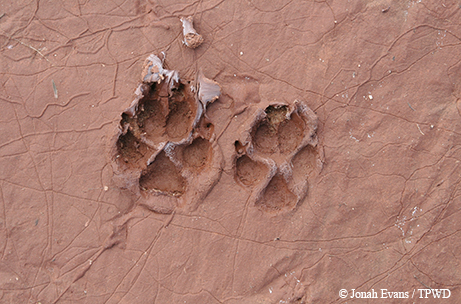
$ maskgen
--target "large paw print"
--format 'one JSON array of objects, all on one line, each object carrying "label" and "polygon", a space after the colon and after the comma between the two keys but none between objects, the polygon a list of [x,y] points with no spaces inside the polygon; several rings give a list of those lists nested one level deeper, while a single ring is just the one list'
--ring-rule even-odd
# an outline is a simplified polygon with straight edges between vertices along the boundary
[{"label": "large paw print", "polygon": [[321,170],[322,163],[316,148],[318,143],[316,135],[317,125],[317,117],[313,111],[301,101],[296,101],[291,105],[276,103],[257,109],[256,118],[242,135],[241,139],[235,142],[236,156],[235,165],[236,179],[242,186],[250,189],[252,193],[250,198],[259,209],[272,214],[295,209],[298,204],[307,194],[309,178]]},{"label": "large paw print", "polygon": [[164,69],[162,61],[156,55],[151,55],[145,62],[142,74],[142,82],[136,90],[136,97],[129,108],[123,112],[113,154],[114,179],[120,186],[132,190],[139,198],[139,203],[156,212],[163,213],[170,213],[177,207],[194,209],[199,201],[205,197],[218,180],[221,170],[222,154],[214,138],[213,125],[204,118],[207,103],[212,102],[219,97],[219,86],[211,80],[206,78],[200,73],[197,80],[197,87],[192,86],[189,82],[182,82],[176,71]]}]

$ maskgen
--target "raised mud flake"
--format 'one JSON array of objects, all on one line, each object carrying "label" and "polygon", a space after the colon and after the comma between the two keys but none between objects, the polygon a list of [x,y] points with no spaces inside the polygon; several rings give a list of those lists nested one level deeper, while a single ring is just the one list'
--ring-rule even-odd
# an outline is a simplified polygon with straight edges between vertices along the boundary
[{"label": "raised mud flake", "polygon": [[164,81],[168,84],[167,91],[170,92],[179,82],[179,75],[177,71],[173,70],[163,69],[163,60],[159,60],[161,59],[152,53],[144,62],[141,74],[141,79],[143,83],[147,84],[157,83],[159,84]]},{"label": "raised mud flake", "polygon": [[236,164],[236,176],[241,183],[247,186],[252,186],[257,184],[261,182],[267,175],[269,170],[267,166],[260,162],[255,161],[250,158],[245,154],[237,159]]},{"label": "raised mud flake", "polygon": [[187,165],[192,168],[197,169],[203,168],[208,162],[211,157],[212,149],[211,144],[208,140],[198,137],[189,145],[184,148],[182,152],[182,158]]},{"label": "raised mud flake", "polygon": [[296,195],[292,193],[288,187],[287,183],[282,175],[276,174],[271,180],[267,186],[264,190],[259,200],[256,202],[256,206],[260,208],[261,210],[269,212],[277,212],[288,209],[289,210],[293,209],[297,203],[297,199]]},{"label": "raised mud flake", "polygon": [[193,18],[194,17],[191,16],[187,17],[181,17],[180,20],[182,22],[183,28],[184,43],[187,47],[192,48],[196,48],[199,46],[203,43],[203,37],[199,34],[196,31],[193,26]]},{"label": "raised mud flake", "polygon": [[185,192],[186,186],[186,181],[181,175],[179,170],[175,164],[171,161],[164,151],[161,151],[150,165],[146,169],[142,171],[139,181],[139,185],[142,191],[149,191],[160,192],[174,196],[181,196]]},{"label": "raised mud flake", "polygon": [[202,105],[204,113],[205,111],[206,113],[207,105],[212,103],[216,101],[220,97],[221,93],[221,88],[219,84],[213,80],[205,77],[200,69],[197,76],[198,95],[197,93],[198,98]]}]

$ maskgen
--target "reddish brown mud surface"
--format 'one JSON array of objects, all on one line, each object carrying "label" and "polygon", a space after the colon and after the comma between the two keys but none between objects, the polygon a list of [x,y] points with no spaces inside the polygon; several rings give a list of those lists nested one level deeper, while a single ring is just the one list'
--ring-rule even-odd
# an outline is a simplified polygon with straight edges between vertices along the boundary
[{"label": "reddish brown mud surface", "polygon": [[[0,2],[0,303],[440,303],[459,303],[460,292],[461,212],[461,10],[459,1],[414,0],[286,1],[5,1]],[[122,113],[131,105],[145,59],[152,53],[162,58],[165,51],[164,68],[178,71],[183,85],[169,96],[166,88],[154,87],[140,102],[136,118]],[[206,105],[206,116],[195,122],[199,108],[192,90],[199,70],[221,86],[221,97]],[[195,49],[185,47],[180,17],[193,16],[194,29],[203,37],[203,43]],[[420,288],[450,289],[452,295],[446,299],[420,299]],[[359,292],[377,291],[378,299],[351,299],[352,289]],[[382,299],[381,289],[402,293],[403,299]],[[340,289],[348,291],[347,298],[340,298]]]}]

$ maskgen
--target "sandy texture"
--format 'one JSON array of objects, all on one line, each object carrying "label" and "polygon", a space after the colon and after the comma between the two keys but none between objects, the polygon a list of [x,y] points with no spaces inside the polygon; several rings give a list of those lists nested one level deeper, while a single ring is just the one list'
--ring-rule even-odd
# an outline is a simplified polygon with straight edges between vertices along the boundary
[{"label": "sandy texture", "polygon": [[[460,293],[461,167],[461,10],[459,1],[369,1],[361,0],[339,1],[13,1],[7,0],[0,3],[0,203],[0,303],[454,303],[458,303]],[[193,16],[193,27],[204,39],[196,50],[183,46],[183,16]],[[352,288],[359,292],[408,292],[408,299],[351,299]],[[419,299],[421,288],[449,289],[452,297],[443,300]],[[209,79],[202,88],[203,101],[198,100],[199,72]],[[144,62],[153,53],[160,61]],[[340,289],[348,291],[348,298],[340,298]]]}]

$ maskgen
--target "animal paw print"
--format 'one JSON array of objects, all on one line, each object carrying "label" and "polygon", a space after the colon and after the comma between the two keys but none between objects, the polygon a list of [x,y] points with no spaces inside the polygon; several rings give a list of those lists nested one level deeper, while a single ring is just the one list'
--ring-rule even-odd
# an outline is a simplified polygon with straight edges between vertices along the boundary
[{"label": "animal paw print", "polygon": [[171,213],[176,207],[187,207],[194,210],[198,202],[207,195],[218,180],[221,172],[222,153],[214,139],[214,125],[204,117],[206,105],[219,97],[220,89],[218,84],[199,73],[196,88],[188,82],[181,81],[177,71],[164,69],[162,61],[154,54],[146,59],[142,74],[142,82],[135,91],[136,97],[130,107],[123,112],[113,154],[114,179],[119,186],[132,190],[139,198],[139,203],[158,213]]},{"label": "animal paw print", "polygon": [[308,188],[308,180],[312,175],[320,172],[322,165],[316,146],[318,142],[316,135],[318,118],[313,111],[301,101],[296,101],[291,105],[275,103],[263,108],[259,108],[256,113],[256,118],[243,134],[242,139],[235,142],[235,147],[237,155],[235,163],[236,178],[242,186],[250,189],[252,194],[250,198],[259,209],[265,212],[274,214],[295,209],[301,200],[306,196]]}]

